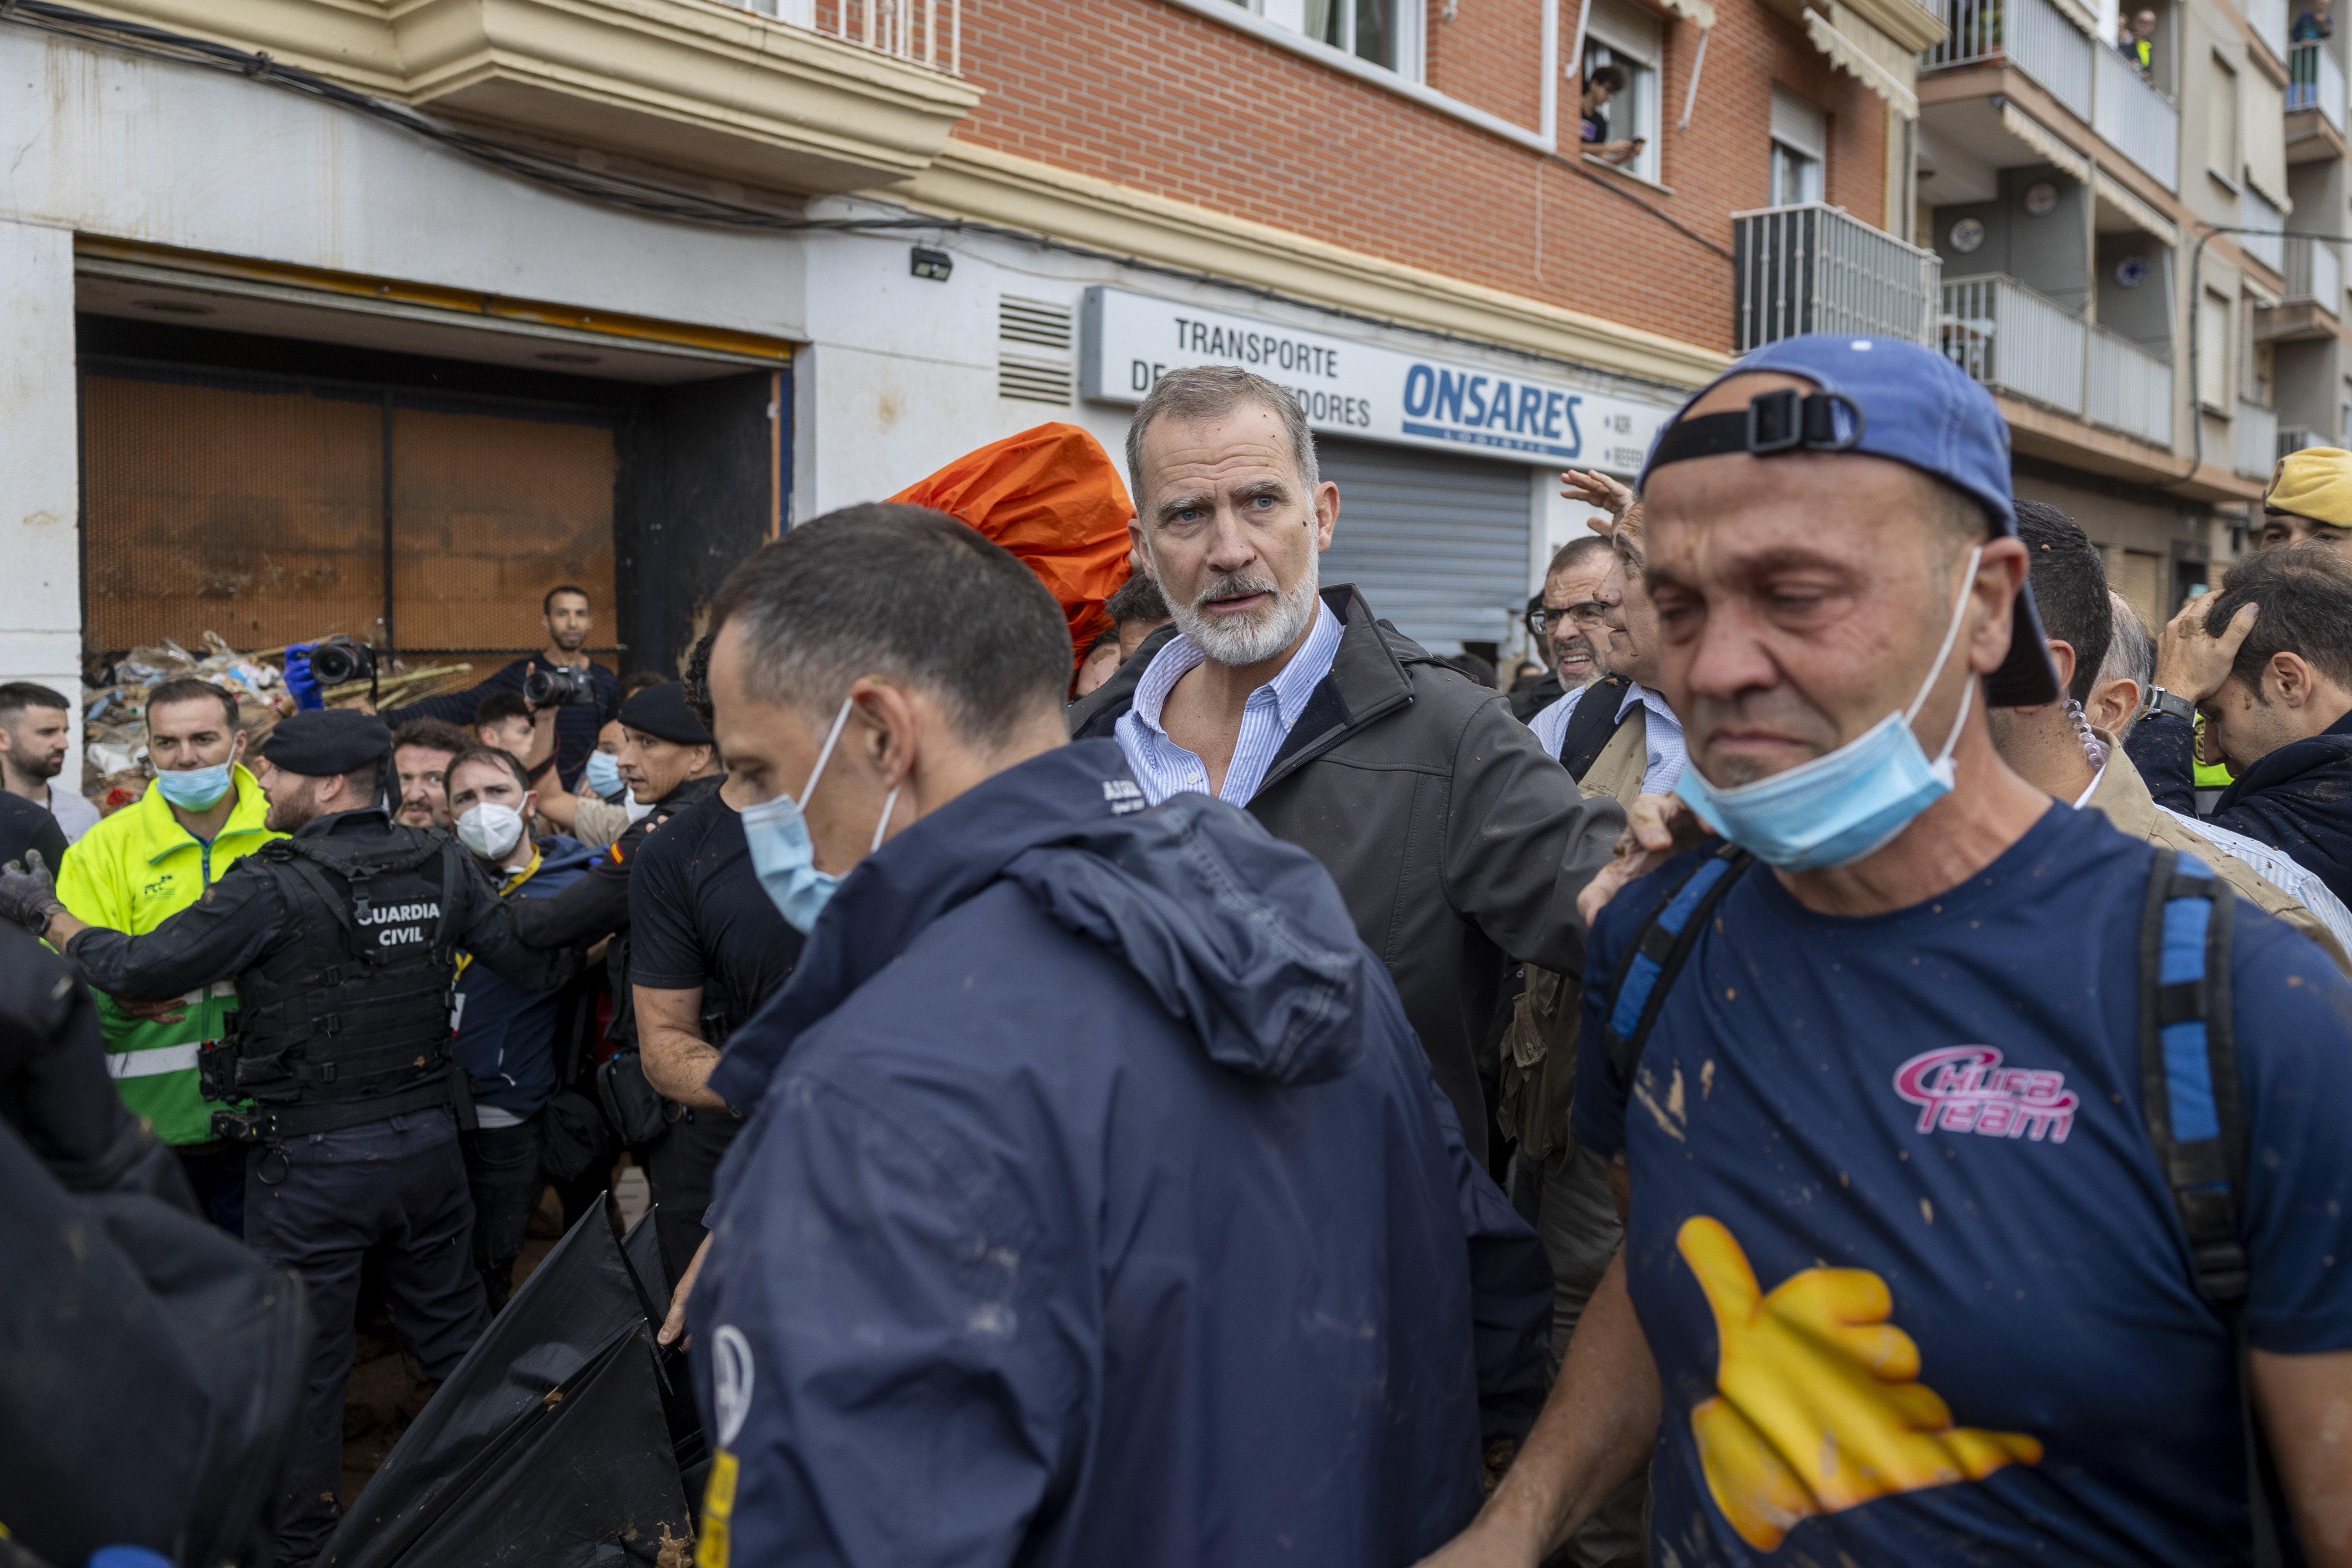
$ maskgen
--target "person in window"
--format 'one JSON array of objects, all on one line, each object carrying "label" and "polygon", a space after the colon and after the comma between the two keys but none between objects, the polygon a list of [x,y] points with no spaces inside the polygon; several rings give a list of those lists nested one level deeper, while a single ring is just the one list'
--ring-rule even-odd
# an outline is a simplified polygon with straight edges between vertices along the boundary
[{"label": "person in window", "polygon": [[1612,140],[1605,107],[1612,96],[1625,89],[1628,79],[1622,68],[1606,63],[1589,72],[1581,94],[1581,139],[1585,154],[1622,166],[1638,157],[1643,142],[1642,139]]},{"label": "person in window", "polygon": [[2293,42],[2307,42],[2322,40],[2333,37],[2332,0],[2308,0],[2306,6],[2298,12],[2292,26],[2290,37]]}]

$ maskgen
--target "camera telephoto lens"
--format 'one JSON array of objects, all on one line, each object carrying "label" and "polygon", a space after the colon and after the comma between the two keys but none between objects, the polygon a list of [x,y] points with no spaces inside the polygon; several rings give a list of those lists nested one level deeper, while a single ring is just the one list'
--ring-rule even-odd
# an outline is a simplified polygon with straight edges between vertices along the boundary
[{"label": "camera telephoto lens", "polygon": [[374,662],[372,648],[338,635],[314,645],[310,656],[310,667],[313,676],[322,687],[331,687],[369,678],[373,671]]}]

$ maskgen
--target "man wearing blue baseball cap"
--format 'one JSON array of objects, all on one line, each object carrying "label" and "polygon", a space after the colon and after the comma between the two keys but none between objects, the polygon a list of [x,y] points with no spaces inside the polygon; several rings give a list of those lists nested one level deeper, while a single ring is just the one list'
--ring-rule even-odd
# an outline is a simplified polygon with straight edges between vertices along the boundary
[{"label": "man wearing blue baseball cap", "polygon": [[1811,335],[1755,353],[1687,405],[1654,447],[1643,486],[1663,686],[1689,744],[1677,797],[1710,833],[1665,859],[1672,811],[1636,810],[1643,845],[1593,928],[1572,1130],[1580,1144],[1614,1160],[1628,1239],[1588,1308],[1544,1415],[1480,1521],[1434,1562],[1535,1564],[1649,1454],[1654,1485],[1653,1562],[1680,1563],[2064,1562],[2116,1564],[2285,1562],[2296,1530],[2311,1563],[2352,1563],[2338,1428],[2352,1397],[2352,1163],[2337,1124],[2352,1087],[2352,989],[2315,946],[2231,895],[2208,869],[2052,801],[2000,762],[1983,710],[2057,699],[2015,528],[2005,427],[1990,398],[1937,353],[1901,341]]}]

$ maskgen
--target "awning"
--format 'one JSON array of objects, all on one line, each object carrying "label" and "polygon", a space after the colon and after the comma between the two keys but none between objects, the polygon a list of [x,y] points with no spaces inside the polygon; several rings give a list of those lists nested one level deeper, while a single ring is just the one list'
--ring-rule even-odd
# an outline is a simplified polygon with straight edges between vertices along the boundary
[{"label": "awning", "polygon": [[2095,171],[2093,182],[2095,195],[2168,247],[2175,247],[2180,243],[2177,226],[2163,217],[2116,179],[2101,170]]},{"label": "awning", "polygon": [[2002,127],[2011,136],[2029,146],[2053,165],[2083,184],[2090,184],[2094,171],[2089,160],[2011,102],[2002,101],[2000,110]]},{"label": "awning", "polygon": [[1711,30],[1716,24],[1715,9],[1709,0],[1664,0],[1667,8],[1702,28]]},{"label": "awning", "polygon": [[1893,46],[1841,5],[1835,6],[1836,24],[1810,9],[1804,13],[1803,21],[1809,39],[1835,64],[1884,98],[1898,113],[1916,121],[1919,112],[1917,99],[1911,88],[1892,69],[1874,57],[1878,52],[1864,41],[1864,37],[1875,37],[1891,50]]}]

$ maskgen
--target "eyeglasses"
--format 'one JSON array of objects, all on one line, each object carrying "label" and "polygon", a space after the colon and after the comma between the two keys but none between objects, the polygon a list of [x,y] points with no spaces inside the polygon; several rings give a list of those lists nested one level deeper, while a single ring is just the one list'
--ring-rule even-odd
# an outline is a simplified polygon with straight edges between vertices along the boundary
[{"label": "eyeglasses", "polygon": [[1610,606],[1597,601],[1587,601],[1566,606],[1555,606],[1539,604],[1529,608],[1525,620],[1531,632],[1538,636],[1547,635],[1563,620],[1588,629],[1603,626]]}]

